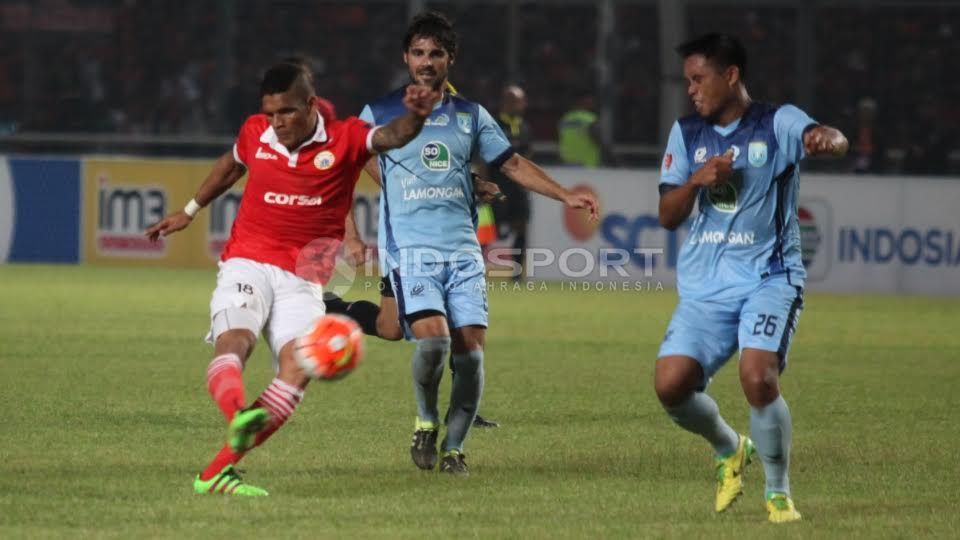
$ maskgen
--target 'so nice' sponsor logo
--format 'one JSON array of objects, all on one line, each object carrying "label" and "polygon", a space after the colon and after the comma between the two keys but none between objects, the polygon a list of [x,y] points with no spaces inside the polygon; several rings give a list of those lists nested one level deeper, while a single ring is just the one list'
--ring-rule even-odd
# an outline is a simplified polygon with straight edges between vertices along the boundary
[{"label": "'so nice' sponsor logo", "polygon": [[[591,221],[589,211],[584,209],[576,209],[568,207],[564,207],[563,222],[565,228],[570,236],[576,240],[584,243],[593,237],[600,225],[599,221]],[[573,193],[589,193],[597,197],[596,193],[590,186],[581,184],[572,188]]]},{"label": "'so nice' sponsor logo", "polygon": [[314,164],[317,169],[322,170],[326,170],[332,167],[336,161],[336,157],[332,152],[328,151],[323,151],[318,153],[314,159]]},{"label": "'so nice' sponsor logo", "polygon": [[432,141],[425,144],[421,151],[421,159],[424,166],[428,169],[434,171],[446,171],[450,169],[450,151],[445,143],[438,141]]},{"label": "'so nice' sponsor logo", "polygon": [[264,201],[269,204],[289,206],[318,206],[322,204],[322,197],[319,196],[313,197],[306,195],[287,194],[271,192],[264,193]]}]

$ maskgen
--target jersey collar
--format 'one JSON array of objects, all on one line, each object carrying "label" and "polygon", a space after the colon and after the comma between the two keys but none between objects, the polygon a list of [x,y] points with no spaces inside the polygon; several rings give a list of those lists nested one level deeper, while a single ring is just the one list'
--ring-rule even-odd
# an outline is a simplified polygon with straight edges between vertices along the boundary
[{"label": "jersey collar", "polygon": [[[291,157],[291,153],[284,145],[280,144],[273,127],[269,126],[263,133],[260,138],[260,142],[268,145],[277,152],[289,158]],[[326,131],[323,117],[317,112],[317,118],[318,120],[316,129],[312,137],[304,141],[292,154],[298,154],[301,149],[312,143],[323,143],[328,141],[328,137]]]}]

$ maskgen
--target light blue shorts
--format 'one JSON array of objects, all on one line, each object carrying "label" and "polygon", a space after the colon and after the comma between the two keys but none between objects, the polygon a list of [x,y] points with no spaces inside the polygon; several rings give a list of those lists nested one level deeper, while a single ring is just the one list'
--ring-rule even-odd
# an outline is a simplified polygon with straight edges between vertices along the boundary
[{"label": "light blue shorts", "polygon": [[681,299],[670,322],[659,351],[658,357],[681,355],[693,358],[700,364],[704,372],[704,385],[729,359],[735,351],[747,348],[776,352],[779,358],[781,372],[785,369],[789,347],[803,306],[802,288],[787,283],[785,279],[778,276],[765,280],[750,294],[742,298],[720,302],[686,299]]},{"label": "light blue shorts", "polygon": [[488,327],[488,308],[484,266],[472,260],[450,262],[422,262],[416,267],[398,268],[391,270],[390,277],[397,301],[400,321],[407,339],[414,340],[407,321],[407,316],[426,310],[437,311],[445,316],[451,329],[474,325]]}]

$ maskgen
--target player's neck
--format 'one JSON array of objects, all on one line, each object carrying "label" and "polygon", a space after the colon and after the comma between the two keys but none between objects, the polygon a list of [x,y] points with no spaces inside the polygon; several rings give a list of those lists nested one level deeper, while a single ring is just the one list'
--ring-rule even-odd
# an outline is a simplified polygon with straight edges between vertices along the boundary
[{"label": "player's neck", "polygon": [[286,145],[287,149],[292,152],[297,149],[307,141],[313,138],[317,130],[319,119],[319,114],[315,114],[310,117],[308,124],[308,129],[304,137],[290,145]]},{"label": "player's neck", "polygon": [[727,126],[744,116],[752,103],[751,99],[745,88],[741,87],[739,91],[727,107],[716,116],[715,123],[720,126]]}]

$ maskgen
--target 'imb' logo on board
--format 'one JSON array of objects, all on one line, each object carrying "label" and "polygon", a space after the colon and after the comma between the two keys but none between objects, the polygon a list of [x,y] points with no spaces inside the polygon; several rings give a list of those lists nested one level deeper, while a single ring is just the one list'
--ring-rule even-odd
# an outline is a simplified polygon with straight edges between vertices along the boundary
[{"label": "'imb' logo on board", "polygon": [[208,255],[215,260],[219,260],[221,254],[229,237],[238,212],[243,192],[229,191],[216,199],[210,204],[209,223],[207,238],[207,245]]},{"label": "'imb' logo on board", "polygon": [[128,186],[111,184],[105,174],[98,177],[98,215],[95,239],[97,251],[102,254],[109,255],[158,257],[163,255],[166,249],[166,240],[162,237],[155,243],[150,241],[144,234],[146,227],[163,219],[166,213],[166,191],[158,186]]},{"label": "'imb' logo on board", "polygon": [[431,141],[424,146],[421,153],[422,162],[425,167],[433,171],[447,171],[450,167],[450,153],[448,148],[444,143],[437,141]]}]

